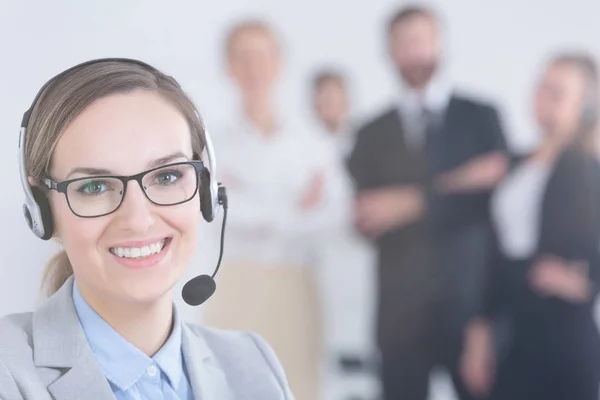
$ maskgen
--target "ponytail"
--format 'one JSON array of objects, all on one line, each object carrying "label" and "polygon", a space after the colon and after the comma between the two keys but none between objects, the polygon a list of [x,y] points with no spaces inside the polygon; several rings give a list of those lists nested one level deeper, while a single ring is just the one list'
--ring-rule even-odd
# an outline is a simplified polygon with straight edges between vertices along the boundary
[{"label": "ponytail", "polygon": [[56,293],[64,284],[73,273],[73,270],[67,254],[64,250],[55,255],[48,263],[43,273],[42,284],[42,292],[49,297]]}]

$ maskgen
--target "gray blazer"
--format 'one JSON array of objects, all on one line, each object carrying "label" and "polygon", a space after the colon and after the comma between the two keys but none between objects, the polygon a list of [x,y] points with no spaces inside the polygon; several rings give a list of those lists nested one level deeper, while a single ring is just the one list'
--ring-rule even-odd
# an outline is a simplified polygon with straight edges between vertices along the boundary
[{"label": "gray blazer", "polygon": [[[88,344],[74,307],[72,299],[72,278],[38,310],[32,313],[18,314],[0,319],[0,400],[78,400],[87,399],[102,400],[115,398]],[[221,331],[199,326],[184,324],[182,331],[182,342],[184,357],[195,399],[214,400],[293,400],[284,372],[271,348],[259,337],[251,333]]]}]

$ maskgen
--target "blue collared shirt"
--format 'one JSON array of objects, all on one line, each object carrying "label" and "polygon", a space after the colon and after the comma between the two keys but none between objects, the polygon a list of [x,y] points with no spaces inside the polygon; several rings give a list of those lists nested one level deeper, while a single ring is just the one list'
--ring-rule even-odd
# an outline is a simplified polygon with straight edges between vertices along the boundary
[{"label": "blue collared shirt", "polygon": [[193,395],[185,367],[182,351],[182,331],[181,324],[176,307],[174,307],[174,321],[172,333],[167,341],[154,357],[149,357],[130,343],[118,333],[96,313],[80,294],[76,284],[73,286],[73,299],[76,311],[90,346],[98,362],[114,393],[117,400],[193,400]]}]

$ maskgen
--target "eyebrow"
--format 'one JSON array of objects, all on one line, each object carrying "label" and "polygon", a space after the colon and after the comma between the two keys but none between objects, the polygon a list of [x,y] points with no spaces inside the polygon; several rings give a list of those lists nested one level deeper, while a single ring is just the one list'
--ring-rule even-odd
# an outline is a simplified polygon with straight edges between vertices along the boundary
[{"label": "eyebrow", "polygon": [[[87,175],[93,176],[106,175],[118,175],[108,169],[101,168],[83,167],[77,167],[70,170],[65,179],[68,180],[70,176],[77,173]],[[169,155],[156,159],[148,163],[148,169],[151,169],[165,165],[177,159],[183,158],[189,160],[190,158],[184,152],[179,151]]]}]

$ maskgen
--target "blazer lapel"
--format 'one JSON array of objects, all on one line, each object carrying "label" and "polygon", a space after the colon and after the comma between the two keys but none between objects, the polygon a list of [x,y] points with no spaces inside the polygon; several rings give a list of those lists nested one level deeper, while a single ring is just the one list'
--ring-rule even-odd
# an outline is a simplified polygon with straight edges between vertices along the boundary
[{"label": "blazer lapel", "polygon": [[45,303],[33,316],[33,336],[34,362],[37,368],[50,368],[64,370],[62,375],[48,386],[48,390],[56,400],[78,400],[84,398],[103,400],[108,399],[116,399],[88,344],[73,304],[72,297],[73,278],[71,277],[60,290]]},{"label": "blazer lapel", "polygon": [[210,400],[214,399],[225,400],[233,399],[232,394],[229,390],[225,376],[222,370],[215,364],[210,351],[204,339],[199,332],[195,332],[188,324],[183,324],[182,335],[182,345],[184,360],[194,395],[194,399],[199,400]]},{"label": "blazer lapel", "polygon": [[56,400],[77,400],[85,398],[103,400],[113,400],[115,397],[111,388],[103,374],[99,368],[92,353],[88,355],[82,355],[74,366],[70,369],[56,381],[48,386],[48,390]]}]

